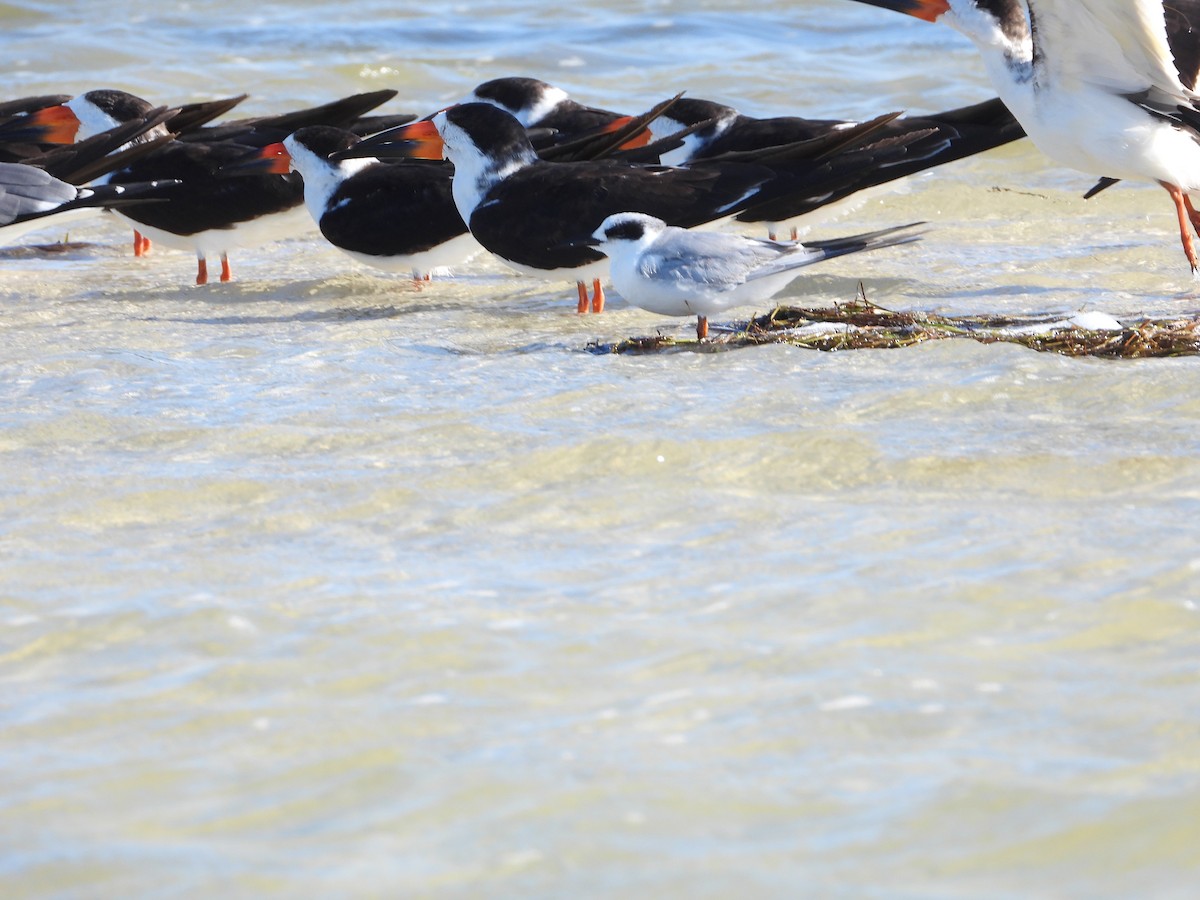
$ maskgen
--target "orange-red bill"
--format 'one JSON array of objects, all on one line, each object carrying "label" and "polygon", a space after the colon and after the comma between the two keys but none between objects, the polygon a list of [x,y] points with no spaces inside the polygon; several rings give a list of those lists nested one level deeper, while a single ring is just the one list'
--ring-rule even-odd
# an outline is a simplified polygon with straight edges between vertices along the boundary
[{"label": "orange-red bill", "polygon": [[444,143],[433,122],[429,120],[419,120],[386,133],[389,143],[405,142],[404,155],[411,158],[441,160],[444,154]]},{"label": "orange-red bill", "polygon": [[285,145],[281,142],[276,142],[261,148],[257,154],[255,170],[262,173],[279,174],[288,174],[291,170],[291,156]]},{"label": "orange-red bill", "polygon": [[949,10],[949,0],[858,0],[861,2],[902,13],[930,22],[934,22]]},{"label": "orange-red bill", "polygon": [[[652,135],[649,129],[644,129],[641,133],[621,144],[619,149],[624,150],[636,149],[647,145],[652,140]],[[635,117],[631,116],[623,116],[616,119],[601,129],[601,133],[608,134],[614,133],[624,128],[634,121]]]},{"label": "orange-red bill", "polygon": [[65,106],[60,105],[42,109],[25,117],[24,124],[31,129],[30,133],[34,135],[33,140],[44,143],[67,144],[74,143],[81,123],[75,113]]}]

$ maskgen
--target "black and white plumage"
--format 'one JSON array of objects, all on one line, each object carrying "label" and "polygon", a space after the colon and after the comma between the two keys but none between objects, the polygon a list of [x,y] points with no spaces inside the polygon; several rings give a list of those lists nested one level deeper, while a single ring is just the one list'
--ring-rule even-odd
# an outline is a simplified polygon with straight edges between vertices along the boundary
[{"label": "black and white plumage", "polygon": [[[588,139],[616,133],[632,125],[638,117],[580,103],[570,98],[565,90],[536,78],[509,76],[490,80],[479,85],[458,104],[485,103],[509,113],[526,129],[531,142],[544,158],[564,159],[591,158],[590,144],[581,157],[574,152]],[[645,146],[651,140],[652,134],[648,127],[636,131],[620,142],[619,149],[632,150]]]},{"label": "black and white plumage", "polygon": [[157,183],[79,187],[59,179],[38,167],[19,163],[0,163],[0,244],[7,244],[33,231],[50,226],[57,227],[100,210],[142,202],[169,185]]},{"label": "black and white plumage", "polygon": [[610,258],[612,284],[629,303],[655,313],[674,316],[697,315],[697,337],[707,337],[707,317],[737,306],[760,303],[771,298],[797,277],[799,269],[836,256],[912,242],[919,239],[912,225],[832,240],[802,243],[761,240],[727,233],[697,232],[669,226],[658,218],[638,213],[622,213],[606,217],[590,241]]},{"label": "black and white plumage", "polygon": [[[855,125],[793,145],[783,158],[760,163],[776,170],[778,185],[786,188],[738,213],[737,221],[766,224],[771,237],[783,225],[821,210],[837,209],[842,202],[852,198],[857,202],[864,200],[871,189],[894,179],[926,168],[949,148],[950,138],[939,128],[888,130],[888,126],[899,114],[889,114],[868,122]],[[713,164],[711,160],[696,160],[691,166],[701,167]],[[761,153],[749,153],[749,159],[760,159]]]},{"label": "black and white plumage", "polygon": [[303,178],[305,206],[327,240],[355,260],[383,271],[410,273],[414,279],[427,280],[433,272],[466,261],[481,249],[466,227],[452,197],[453,170],[445,164],[416,161],[389,163],[370,158],[339,160],[330,157],[359,143],[359,137],[348,130],[312,125],[299,130],[280,143],[269,145],[256,154],[277,172],[296,171]]},{"label": "black and white plumage", "polygon": [[0,124],[6,123],[14,119],[19,118],[42,109],[62,104],[71,99],[71,94],[55,94],[53,95],[36,95],[5,101],[0,101]]},{"label": "black and white plumage", "polygon": [[[49,95],[0,104],[0,157],[5,161],[17,161],[46,167],[46,159],[58,161],[89,156],[97,160],[86,176],[72,177],[55,172],[60,177],[78,184],[120,168],[143,153],[131,153],[118,157],[120,151],[190,133],[237,105],[246,95],[213,101],[204,101],[173,107],[152,107],[148,102],[125,94],[136,102],[127,106],[121,120],[98,121],[89,138],[75,142],[80,130],[79,118],[66,104],[74,99],[69,95]],[[105,154],[113,157],[108,165],[97,161]],[[121,92],[96,91],[96,95]],[[20,112],[5,116],[4,110]],[[108,140],[119,136],[125,139],[117,141]]]},{"label": "black and white plumage", "polygon": [[27,157],[37,155],[45,151],[46,147],[36,142],[31,135],[22,135],[19,128],[29,116],[43,109],[61,104],[70,99],[70,95],[37,95],[0,102],[0,162],[22,162]]},{"label": "black and white plumage", "polygon": [[7,243],[39,228],[63,225],[94,212],[146,201],[177,182],[132,183],[127,185],[79,187],[155,150],[168,137],[138,143],[140,136],[158,127],[174,113],[171,109],[151,109],[144,115],[71,145],[53,146],[44,152],[28,155],[21,163],[3,163],[0,178],[0,238]]},{"label": "black and white plumage", "polygon": [[587,281],[593,284],[592,311],[603,310],[602,278],[607,274],[607,259],[595,250],[570,243],[580,232],[580,223],[599,221],[616,212],[632,210],[647,212],[685,228],[728,217],[749,206],[775,175],[769,170],[747,165],[715,165],[698,168],[651,167],[610,160],[559,163],[540,160],[517,119],[490,104],[470,103],[451,107],[425,120],[367,139],[338,156],[393,155],[447,157],[454,165],[453,195],[457,208],[478,242],[516,270],[554,280],[576,281],[580,313],[588,309]]},{"label": "black and white plumage", "polygon": [[[303,209],[303,188],[299,176],[268,174],[237,178],[222,177],[219,170],[244,158],[249,151],[277,141],[306,124],[347,125],[396,94],[389,90],[357,95],[310,109],[195,128],[181,139],[171,140],[111,175],[110,184],[172,179],[179,182],[162,190],[163,202],[120,211],[135,227],[135,254],[141,255],[153,239],[173,248],[194,251],[198,258],[196,284],[208,282],[207,259],[220,256],[222,282],[232,280],[228,251],[308,233],[314,225]],[[118,124],[128,116],[143,114],[147,102],[124,91],[90,91],[71,100],[65,107],[73,114],[79,135]]]},{"label": "black and white plumage", "polygon": [[676,100],[650,127],[655,140],[647,150],[654,151],[657,161],[666,165],[685,165],[697,159],[712,158],[728,153],[741,153],[764,150],[802,141],[810,140],[857,123],[841,120],[811,119],[795,116],[767,118],[757,118],[744,115],[735,108],[715,101],[685,96]]},{"label": "black and white plumage", "polygon": [[608,268],[603,256],[573,242],[583,223],[595,222],[617,212],[641,211],[682,228],[738,217],[747,221],[780,221],[811,210],[854,191],[865,167],[885,168],[935,152],[946,140],[928,129],[877,138],[875,132],[898,114],[892,114],[849,128],[838,135],[787,146],[772,155],[771,166],[724,159],[706,161],[687,167],[650,166],[613,158],[560,164],[539,159],[520,124],[503,110],[477,103],[453,106],[427,120],[372,137],[343,155],[445,155],[455,163],[454,197],[460,211],[479,243],[516,269],[555,279],[575,279],[581,313],[587,309],[586,281],[593,280],[592,311],[603,308],[601,280]]},{"label": "black and white plumage", "polygon": [[944,22],[972,40],[980,52],[993,85],[1039,149],[1058,162],[1105,178],[1104,185],[1117,178],[1156,182],[1169,192],[1175,207],[1183,248],[1194,273],[1200,266],[1193,239],[1200,219],[1189,195],[1200,189],[1200,94],[1196,93],[1200,57],[1200,0],[1024,0],[939,0],[859,0],[927,20]]},{"label": "black and white plumage", "polygon": [[[858,203],[870,195],[867,190],[1025,137],[1018,122],[998,98],[945,112],[918,116],[884,115],[862,140],[853,135],[872,122],[780,116],[759,120],[723,103],[682,96],[651,124],[656,138],[642,149],[622,153],[622,157],[680,166],[715,160],[736,160],[769,164],[781,159],[803,157],[805,145],[810,145],[815,174],[822,156],[826,158],[828,197],[822,190],[807,200],[798,194],[789,202],[761,207],[738,216],[738,222],[766,222],[771,240],[782,227],[791,226],[792,241],[798,238],[798,219],[817,209],[829,209],[853,196]],[[850,139],[846,150],[832,154],[820,145],[834,146],[840,135]]]},{"label": "black and white plumage", "polygon": [[147,114],[75,143],[63,145],[50,144],[41,152],[25,156],[20,162],[41,168],[58,178],[76,185],[82,185],[128,165],[134,160],[155,150],[171,136],[166,135],[148,140],[140,139],[148,132],[157,131],[165,121],[172,117],[174,110],[160,108],[150,110]]},{"label": "black and white plumage", "polygon": [[526,128],[547,128],[570,134],[574,134],[608,126],[617,120],[629,119],[624,114],[582,104],[572,100],[563,89],[535,78],[510,76],[490,80],[477,86],[461,103],[487,103],[508,112]]},{"label": "black and white plumage", "polygon": [[[934,167],[1000,146],[1025,136],[1023,130],[999,98],[927,116],[891,116],[871,133],[869,141],[854,141],[852,158],[840,153],[835,164],[839,171],[837,194],[814,204],[799,203],[770,210],[759,209],[738,217],[740,221],[766,222],[772,239],[782,225],[819,207],[826,207],[856,194],[856,201],[867,197],[861,192]],[[657,139],[643,149],[627,155],[637,159],[653,153],[664,165],[688,165],[699,161],[737,158],[769,164],[786,148],[834,140],[840,135],[850,136],[865,123],[844,120],[810,119],[794,116],[759,118],[743,115],[734,108],[714,101],[684,97],[675,101],[651,126]],[[797,238],[797,225],[791,224],[792,240]]]}]

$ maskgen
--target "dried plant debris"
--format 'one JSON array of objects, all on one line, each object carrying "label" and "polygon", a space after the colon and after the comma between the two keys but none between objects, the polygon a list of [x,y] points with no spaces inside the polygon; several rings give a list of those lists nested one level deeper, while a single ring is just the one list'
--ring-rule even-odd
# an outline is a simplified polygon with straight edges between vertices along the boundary
[{"label": "dried plant debris", "polygon": [[66,254],[81,251],[89,251],[99,246],[91,242],[85,242],[65,240],[61,242],[41,244],[29,244],[7,247],[0,249],[0,259],[36,258]]},{"label": "dried plant debris", "polygon": [[747,321],[716,328],[707,340],[666,335],[632,338],[613,344],[591,344],[588,349],[595,353],[642,354],[665,352],[715,352],[765,344],[784,344],[824,351],[900,348],[935,340],[969,339],[984,343],[1014,343],[1036,350],[1074,357],[1085,356],[1119,359],[1200,355],[1200,315],[1164,319],[1143,318],[1122,321],[1102,313],[1084,313],[1071,316],[948,316],[925,312],[899,312],[877,306],[861,295],[854,302],[827,308],[781,307]]}]

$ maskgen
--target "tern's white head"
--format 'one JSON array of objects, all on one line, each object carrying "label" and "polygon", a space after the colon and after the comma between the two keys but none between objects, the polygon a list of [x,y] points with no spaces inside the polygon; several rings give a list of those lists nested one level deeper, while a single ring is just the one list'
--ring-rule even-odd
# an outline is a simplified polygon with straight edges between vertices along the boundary
[{"label": "tern's white head", "polygon": [[663,220],[646,214],[633,212],[625,212],[608,216],[593,234],[593,238],[599,242],[598,249],[606,253],[640,251],[654,242],[668,227]]}]

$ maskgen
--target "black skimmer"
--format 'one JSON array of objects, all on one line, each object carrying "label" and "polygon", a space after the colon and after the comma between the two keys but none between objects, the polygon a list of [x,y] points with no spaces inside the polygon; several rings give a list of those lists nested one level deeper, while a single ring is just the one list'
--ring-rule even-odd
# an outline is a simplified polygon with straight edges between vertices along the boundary
[{"label": "black skimmer", "polygon": [[[889,125],[896,117],[895,113],[867,122],[792,145],[778,161],[764,160],[759,163],[779,170],[790,190],[765,199],[737,215],[738,222],[766,224],[772,240],[780,224],[794,221],[819,209],[828,209],[850,198],[861,199],[864,192],[897,178],[920,171],[945,160],[952,141],[945,131],[935,127],[920,129],[899,128],[889,131]],[[752,161],[763,157],[759,150],[747,154]],[[706,166],[711,161],[697,160],[692,166]],[[847,141],[843,135],[855,135]],[[735,153],[723,158],[741,156]]]},{"label": "black skimmer", "polygon": [[464,262],[480,250],[478,242],[471,236],[452,198],[453,169],[447,165],[414,160],[394,163],[371,158],[331,159],[331,155],[354,146],[361,139],[351,131],[323,126],[312,126],[300,129],[280,143],[271,144],[254,154],[258,160],[233,167],[240,170],[255,169],[284,173],[295,170],[303,178],[305,206],[327,240],[355,260],[385,271],[410,273],[415,280],[429,280],[432,271]]},{"label": "black skimmer", "polygon": [[40,95],[27,97],[6,101],[0,101],[0,125],[14,119],[46,108],[64,103],[72,99],[70,94],[57,94],[55,95]]},{"label": "black skimmer", "polygon": [[796,116],[769,118],[756,118],[744,115],[735,108],[715,101],[684,96],[679,99],[650,125],[654,140],[646,149],[653,154],[656,161],[665,165],[685,165],[697,159],[716,157],[729,152],[747,152],[810,140],[857,123],[840,120],[808,119]]},{"label": "black skimmer", "polygon": [[552,129],[568,134],[576,134],[602,128],[630,118],[624,114],[584,105],[572,100],[563,89],[534,78],[509,76],[495,79],[479,84],[461,103],[482,102],[503,109],[519,121],[525,129],[538,128]]},{"label": "black skimmer", "polygon": [[573,162],[551,162],[540,159],[519,122],[508,113],[490,104],[470,103],[450,107],[427,119],[374,136],[336,154],[338,158],[385,156],[447,157],[454,165],[453,195],[460,214],[480,244],[516,270],[554,280],[576,281],[580,313],[589,310],[587,281],[592,283],[591,311],[600,312],[605,304],[601,280],[607,270],[607,258],[592,248],[571,243],[580,233],[580,223],[595,223],[616,212],[641,211],[685,228],[727,218],[769,197],[768,184],[776,191],[777,173],[761,166],[719,163],[687,168],[642,165],[608,159]]},{"label": "black skimmer", "polygon": [[[530,133],[531,142],[539,151],[559,143],[576,140],[585,135],[615,132],[633,120],[634,116],[582,104],[574,100],[561,88],[532,77],[507,76],[491,80],[478,85],[459,105],[476,102],[490,104],[509,113]],[[622,145],[623,149],[633,149],[648,143],[652,134],[645,129]]]},{"label": "black skimmer", "polygon": [[64,103],[70,99],[70,95],[39,95],[0,102],[0,162],[20,162],[29,156],[38,155],[47,148],[12,133],[4,134],[4,128],[14,122],[19,123],[30,114],[46,108]]},{"label": "black skimmer", "polygon": [[4,176],[0,180],[0,204],[6,211],[0,218],[4,242],[10,242],[33,230],[66,223],[94,211],[145,202],[176,182],[135,183],[119,187],[101,186],[78,188],[87,182],[105,175],[154,150],[169,137],[138,143],[139,136],[156,128],[173,114],[173,110],[157,109],[144,116],[71,145],[55,147],[41,154],[28,156],[20,163],[4,163]]},{"label": "black skimmer", "polygon": [[737,306],[760,303],[774,296],[798,276],[798,269],[838,256],[912,242],[920,239],[910,225],[837,239],[803,243],[762,240],[733,234],[691,231],[667,225],[660,219],[640,213],[620,213],[606,217],[587,244],[595,246],[610,258],[612,284],[626,301],[648,311],[671,316],[697,315],[697,337],[703,341],[708,332],[708,316]]},{"label": "black skimmer", "polygon": [[59,179],[38,167],[21,163],[0,163],[0,243],[10,243],[30,232],[49,226],[57,226],[98,210],[111,209],[153,200],[169,184],[157,183],[80,187]]},{"label": "black skimmer", "polygon": [[1196,92],[1200,63],[1200,34],[1191,23],[1200,23],[1200,3],[1191,0],[1024,0],[941,0],[859,0],[866,3],[949,25],[976,43],[994,87],[1039,148],[1057,162],[1104,178],[1094,191],[1121,178],[1148,181],[1161,185],[1172,197],[1184,251],[1194,274],[1200,266],[1193,239],[1200,217],[1188,195],[1200,189],[1200,95]]},{"label": "black skimmer", "polygon": [[[314,108],[276,116],[265,116],[197,128],[180,139],[170,141],[109,176],[112,184],[171,179],[180,182],[162,190],[164,202],[120,210],[120,214],[134,223],[136,255],[146,252],[151,238],[173,248],[195,251],[197,258],[197,285],[208,282],[207,259],[220,256],[222,283],[233,278],[227,252],[232,248],[252,246],[307,232],[313,225],[303,209],[303,188],[299,176],[267,174],[237,178],[222,177],[220,168],[243,159],[249,151],[280,140],[296,128],[309,124],[351,125],[362,114],[395,96],[395,91],[386,90],[356,95]],[[45,111],[55,130],[52,137],[61,140],[71,132],[84,133],[118,124],[126,117],[143,113],[147,102],[121,91],[92,91],[74,98],[67,105]]]},{"label": "black skimmer", "polygon": [[127,165],[135,159],[153,151],[162,144],[171,139],[170,135],[162,135],[151,140],[141,139],[148,133],[158,131],[163,123],[172,117],[174,110],[160,108],[151,111],[147,114],[78,142],[65,145],[45,145],[50,148],[35,155],[26,156],[21,162],[41,168],[57,178],[75,185],[82,185]]},{"label": "black skimmer", "polygon": [[[891,119],[875,130],[870,140],[877,154],[872,158],[869,144],[858,142],[854,177],[843,182],[838,196],[821,201],[822,206],[884,183],[1006,144],[1025,136],[1021,127],[999,98],[974,105],[927,116],[904,116]],[[657,139],[646,147],[626,156],[645,159],[650,153],[665,165],[687,165],[704,159],[735,159],[768,163],[778,149],[850,133],[863,123],[841,120],[821,120],[798,117],[755,118],[741,114],[735,108],[712,101],[685,97],[674,102],[651,126]],[[741,221],[768,221],[770,239],[774,239],[779,222],[760,210],[738,217]],[[892,138],[910,136],[921,131],[923,139],[899,155]],[[787,218],[810,211],[801,206]],[[790,238],[797,240],[798,230],[793,225]]]},{"label": "black skimmer", "polygon": [[[78,114],[67,105],[74,99],[69,95],[53,95],[29,98],[0,105],[0,142],[33,142],[48,146],[72,141],[80,131],[94,134],[156,114],[167,107],[153,108],[149,102],[125,92],[99,90],[88,93],[92,106],[97,109],[112,109],[111,114],[96,114],[91,126],[81,126]],[[130,139],[133,143],[149,141],[168,135],[179,137],[192,133],[246,99],[247,94],[234,97],[188,104],[172,107],[156,127]],[[4,115],[5,109],[21,114]]]}]

